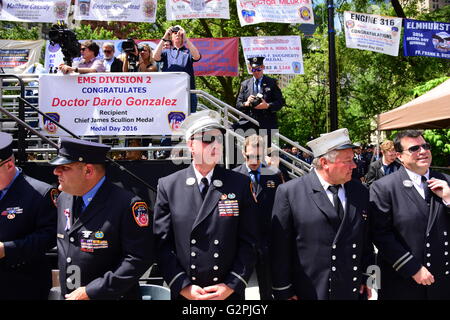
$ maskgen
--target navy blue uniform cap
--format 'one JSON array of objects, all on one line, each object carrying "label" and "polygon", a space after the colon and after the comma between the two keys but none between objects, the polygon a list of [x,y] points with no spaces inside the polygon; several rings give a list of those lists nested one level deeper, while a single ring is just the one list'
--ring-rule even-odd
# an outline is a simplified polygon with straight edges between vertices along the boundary
[{"label": "navy blue uniform cap", "polygon": [[259,66],[263,65],[263,59],[264,61],[265,57],[251,57],[253,58],[248,58],[248,60],[250,64],[251,67],[259,67]]},{"label": "navy blue uniform cap", "polygon": [[49,164],[56,165],[62,165],[71,163],[76,162],[80,162],[96,164],[101,164],[106,162],[106,157],[107,153],[110,149],[110,147],[106,145],[99,143],[72,138],[60,138],[60,148],[57,157],[51,160]]},{"label": "navy blue uniform cap", "polygon": [[1,132],[0,133],[0,162],[1,162],[7,159],[13,155],[13,151],[12,146],[13,139],[11,135],[7,133]]}]

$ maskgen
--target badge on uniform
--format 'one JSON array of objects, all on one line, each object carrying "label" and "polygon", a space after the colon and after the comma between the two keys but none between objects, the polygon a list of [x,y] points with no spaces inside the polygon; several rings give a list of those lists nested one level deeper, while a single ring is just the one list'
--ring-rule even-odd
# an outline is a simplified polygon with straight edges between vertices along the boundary
[{"label": "badge on uniform", "polygon": [[266,184],[267,187],[270,188],[275,188],[276,186],[275,182],[272,180],[268,180]]},{"label": "badge on uniform", "polygon": [[9,208],[6,208],[1,214],[2,216],[6,216],[7,218],[7,219],[11,220],[15,218],[17,214],[19,214],[23,213],[23,208],[17,207],[13,207]]},{"label": "badge on uniform", "polygon": [[[238,200],[222,200],[218,202],[219,216],[239,216],[239,207]],[[228,198],[230,198],[230,195],[228,195]]]},{"label": "badge on uniform", "polygon": [[94,250],[99,249],[106,249],[109,247],[108,242],[107,240],[84,239],[81,239],[80,242],[80,250],[84,252],[94,252]]},{"label": "badge on uniform", "polygon": [[67,231],[71,228],[70,213],[70,209],[68,208],[64,210],[64,215],[66,218],[66,220],[65,231]]},{"label": "badge on uniform", "polygon": [[149,224],[149,220],[148,207],[146,203],[141,201],[142,202],[137,202],[133,204],[132,210],[133,216],[135,220],[139,227],[147,227]]}]

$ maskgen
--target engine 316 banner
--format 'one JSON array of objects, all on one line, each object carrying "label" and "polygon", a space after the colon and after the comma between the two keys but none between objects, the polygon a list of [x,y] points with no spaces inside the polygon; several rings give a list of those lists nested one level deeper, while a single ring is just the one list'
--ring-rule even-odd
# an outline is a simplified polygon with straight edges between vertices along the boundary
[{"label": "engine 316 banner", "polygon": [[[170,135],[177,130],[188,114],[189,106],[189,76],[185,73],[170,72],[166,73],[103,73],[80,75],[41,75],[39,83],[39,109],[47,115],[74,133],[81,136],[98,135]],[[68,134],[49,120],[40,117],[40,126],[45,134],[49,136],[67,136]]]}]

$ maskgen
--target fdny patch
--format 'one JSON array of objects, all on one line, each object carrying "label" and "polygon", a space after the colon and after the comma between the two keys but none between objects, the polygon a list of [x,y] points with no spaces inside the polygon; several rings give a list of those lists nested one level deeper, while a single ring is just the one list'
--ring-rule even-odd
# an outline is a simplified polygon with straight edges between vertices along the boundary
[{"label": "fdny patch", "polygon": [[59,195],[59,191],[55,188],[53,188],[52,190],[51,188],[50,195],[51,199],[55,207],[57,207],[57,200]]},{"label": "fdny patch", "polygon": [[132,210],[133,216],[135,220],[139,227],[147,227],[149,224],[149,220],[148,207],[146,203],[144,202],[137,202],[133,204]]}]

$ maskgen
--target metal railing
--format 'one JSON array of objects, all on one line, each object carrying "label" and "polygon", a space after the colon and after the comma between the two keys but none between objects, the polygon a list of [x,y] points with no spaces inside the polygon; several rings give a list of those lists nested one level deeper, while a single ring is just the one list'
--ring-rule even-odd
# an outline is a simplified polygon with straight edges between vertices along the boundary
[{"label": "metal railing", "polygon": [[[0,130],[14,133],[18,132],[18,147],[19,154],[24,154],[22,161],[26,161],[26,153],[37,153],[46,154],[45,158],[56,152],[56,147],[50,143],[42,143],[39,125],[39,113],[28,105],[28,103],[37,108],[39,95],[38,88],[39,79],[38,75],[0,75],[0,98],[1,106],[10,114],[0,119]],[[118,137],[100,136],[87,136],[81,138],[102,142],[106,140],[119,140],[112,147],[112,152],[133,151],[140,151],[147,152],[149,161],[156,157],[155,153],[172,150],[173,157],[168,157],[167,161],[178,155],[180,149],[186,149],[186,145],[180,142],[180,137],[172,136],[172,141],[176,141],[176,145],[168,146],[160,146],[162,136],[158,135],[150,136],[141,135],[139,136],[122,136]],[[259,122],[236,108],[201,90],[191,90],[191,93],[197,94],[199,101],[198,109],[213,109],[220,113],[222,119],[222,123],[227,130],[225,141],[227,147],[236,144],[236,150],[240,150],[244,140],[244,136],[236,133],[231,129],[231,125],[242,118],[258,126]],[[310,171],[311,165],[283,150],[280,146],[285,145],[297,148],[303,152],[311,154],[309,150],[277,132],[273,137],[277,140],[272,144],[272,148],[278,151],[281,163],[289,170],[289,174],[293,177],[300,176]],[[151,141],[149,146],[133,147],[126,146],[127,140],[136,138]],[[35,131],[27,137],[26,131],[21,126],[16,125],[17,119],[11,120],[13,116],[30,125]],[[225,164],[228,168],[232,163],[230,154],[225,154]],[[55,144],[58,138],[50,138]],[[25,103],[20,97],[24,97]]]}]

